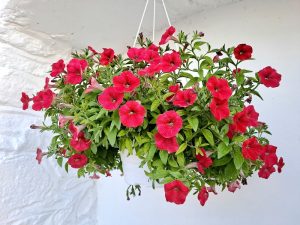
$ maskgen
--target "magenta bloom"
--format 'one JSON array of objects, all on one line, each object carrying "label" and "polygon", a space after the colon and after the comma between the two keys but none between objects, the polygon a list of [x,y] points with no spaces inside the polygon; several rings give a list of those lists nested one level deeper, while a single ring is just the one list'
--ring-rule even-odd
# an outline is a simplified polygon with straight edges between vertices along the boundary
[{"label": "magenta bloom", "polygon": [[175,33],[176,29],[172,26],[170,26],[165,32],[162,36],[160,41],[159,44],[160,45],[166,44],[171,38],[174,33]]},{"label": "magenta bloom", "polygon": [[107,87],[102,93],[98,95],[98,102],[104,109],[109,110],[113,110],[117,109],[122,102],[123,100],[124,94],[116,89],[115,87]]},{"label": "magenta bloom", "polygon": [[203,186],[198,194],[198,199],[201,205],[204,206],[207,200],[208,200],[209,194],[205,186]]},{"label": "magenta bloom", "polygon": [[30,100],[29,96],[24,92],[22,92],[22,95],[20,100],[22,103],[23,104],[22,109],[24,110],[28,109],[29,104]]},{"label": "magenta bloom", "polygon": [[139,103],[136,101],[129,101],[124,104],[124,105],[120,107],[119,112],[120,119],[122,124],[127,127],[132,127],[132,128],[140,126],[143,124],[144,119],[146,112],[145,108]]},{"label": "magenta bloom", "polygon": [[215,76],[213,76],[209,78],[206,84],[207,89],[208,89],[214,98],[217,98],[222,100],[225,99],[229,99],[232,93],[232,91],[229,85],[227,80],[222,78],[218,78]]},{"label": "magenta bloom", "polygon": [[70,146],[78,152],[81,152],[89,149],[91,144],[91,141],[85,138],[84,132],[79,132],[78,135],[75,134],[74,133],[70,142]]},{"label": "magenta bloom", "polygon": [[221,121],[221,120],[226,118],[229,117],[230,113],[229,107],[228,105],[228,101],[227,99],[221,100],[217,98],[213,98],[209,106],[211,112],[216,120]]},{"label": "magenta bloom", "polygon": [[181,107],[185,107],[183,108],[193,105],[197,98],[197,95],[193,89],[188,89],[186,90],[178,90],[175,95],[175,97],[173,101],[173,105],[176,106]]},{"label": "magenta bloom", "polygon": [[239,181],[233,181],[235,182],[231,182],[231,183],[227,185],[228,191],[232,192],[233,193],[237,190],[235,189],[240,189],[241,187]]},{"label": "magenta bloom", "polygon": [[158,131],[162,136],[166,138],[170,138],[176,136],[177,134],[180,130],[182,128],[183,122],[182,118],[178,115],[176,111],[172,110],[159,115],[156,122]]},{"label": "magenta bloom", "polygon": [[78,59],[74,58],[76,59],[71,59],[67,66],[67,74],[65,77],[65,84],[73,84],[73,85],[81,83],[82,79],[82,75],[85,69],[87,68],[88,64],[86,60],[82,59]]},{"label": "magenta bloom", "polygon": [[83,154],[75,154],[73,155],[69,158],[68,163],[72,168],[81,168],[85,166],[87,164],[88,160],[87,156],[86,156]]},{"label": "magenta bloom", "polygon": [[46,109],[50,107],[54,99],[55,95],[50,89],[46,89],[48,90],[45,90],[38,92],[36,96],[33,97],[33,102],[32,109],[36,111],[39,111],[43,109],[44,108]]},{"label": "magenta bloom", "polygon": [[164,185],[164,188],[166,201],[177,204],[182,204],[184,203],[189,192],[189,188],[181,181],[179,180],[175,180],[171,182]]},{"label": "magenta bloom", "polygon": [[242,152],[243,156],[245,159],[249,159],[253,161],[257,160],[262,153],[263,153],[263,149],[256,138],[257,137],[252,137],[243,142],[242,147]]},{"label": "magenta bloom", "polygon": [[154,137],[155,138],[155,142],[156,146],[159,150],[164,150],[168,152],[168,153],[172,153],[176,152],[179,148],[179,146],[177,142],[177,140],[175,136],[170,138],[166,138],[161,135],[162,134],[156,133]]},{"label": "magenta bloom", "polygon": [[50,76],[55,77],[64,71],[65,65],[63,60],[61,59],[59,60],[55,63],[52,64],[52,70],[50,74]]},{"label": "magenta bloom", "polygon": [[43,154],[42,150],[39,148],[37,148],[36,155],[36,159],[38,162],[38,164],[40,164],[42,160]]},{"label": "magenta bloom", "polygon": [[272,67],[268,66],[258,72],[259,80],[260,78],[260,83],[264,84],[265,86],[269,88],[269,87],[274,88],[278,87],[280,84],[281,79],[281,75],[274,69]]},{"label": "magenta bloom", "polygon": [[129,58],[136,62],[139,62],[143,61],[143,57],[144,51],[147,49],[143,48],[130,48],[129,50],[128,48],[127,54]]},{"label": "magenta bloom", "polygon": [[124,71],[118,76],[113,77],[113,82],[114,86],[118,91],[123,92],[131,92],[135,90],[140,84],[140,81],[138,77],[134,76],[132,72],[130,71]]},{"label": "magenta bloom", "polygon": [[177,52],[173,51],[172,53],[167,53],[164,55],[162,57],[160,66],[162,71],[166,73],[175,71],[177,69],[181,66],[182,62],[181,57],[180,59],[180,54]]},{"label": "magenta bloom", "polygon": [[100,55],[100,64],[105,66],[106,65],[110,64],[113,60],[115,56],[114,54],[114,50],[110,48],[103,48],[103,52]]}]

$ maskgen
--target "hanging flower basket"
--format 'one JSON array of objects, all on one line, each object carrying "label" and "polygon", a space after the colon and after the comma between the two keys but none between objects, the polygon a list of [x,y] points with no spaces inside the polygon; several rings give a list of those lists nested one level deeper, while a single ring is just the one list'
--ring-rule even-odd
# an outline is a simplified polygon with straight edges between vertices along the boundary
[{"label": "hanging flower basket", "polygon": [[277,148],[269,143],[267,137],[270,133],[266,124],[258,120],[259,116],[251,102],[253,96],[263,99],[257,89],[259,85],[274,88],[279,86],[281,77],[270,65],[255,73],[243,67],[243,62],[252,59],[252,47],[243,43],[235,47],[212,48],[203,38],[203,33],[195,32],[190,36],[180,31],[175,37],[175,27],[170,27],[162,36],[158,47],[140,34],[138,40],[140,48],[133,47],[128,49],[127,56],[117,55],[112,49],[106,48],[100,53],[90,47],[82,52],[72,53],[72,58],[66,65],[62,59],[52,65],[52,70],[46,79],[44,88],[31,98],[27,94],[22,93],[23,110],[27,109],[32,101],[32,109],[38,111],[43,110],[46,118],[51,120],[53,124],[31,127],[53,132],[53,138],[47,152],[37,149],[37,159],[40,163],[43,155],[55,157],[59,165],[67,170],[71,167],[78,170],[78,177],[87,176],[98,179],[101,173],[109,177],[111,169],[123,171],[121,157],[134,154],[141,160],[140,167],[145,168],[145,174],[150,182],[164,185],[166,201],[183,204],[189,192],[197,193],[201,206],[205,204],[210,192],[216,193],[215,187],[219,186],[233,192],[243,184],[247,184],[247,178],[257,171],[259,176],[266,179],[276,170],[280,173],[284,164],[282,158],[277,157],[276,152]]}]

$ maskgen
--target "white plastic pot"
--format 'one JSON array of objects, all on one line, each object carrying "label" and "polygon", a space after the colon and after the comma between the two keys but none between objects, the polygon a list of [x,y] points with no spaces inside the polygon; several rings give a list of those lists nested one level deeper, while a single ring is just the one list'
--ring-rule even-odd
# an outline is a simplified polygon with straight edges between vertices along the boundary
[{"label": "white plastic pot", "polygon": [[140,168],[141,160],[136,156],[135,151],[134,151],[132,155],[128,155],[128,150],[126,150],[120,153],[120,154],[122,162],[124,175],[125,182],[130,185],[138,185],[151,187],[151,182],[147,176],[146,177],[145,171],[149,171],[147,165],[144,165],[144,167]]}]

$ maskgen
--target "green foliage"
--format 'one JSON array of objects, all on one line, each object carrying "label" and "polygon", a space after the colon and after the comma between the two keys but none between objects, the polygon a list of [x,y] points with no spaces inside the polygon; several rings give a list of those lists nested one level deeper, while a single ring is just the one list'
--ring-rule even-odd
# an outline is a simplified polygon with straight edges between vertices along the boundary
[{"label": "green foliage", "polygon": [[[230,182],[252,175],[253,171],[258,169],[260,164],[245,160],[241,152],[242,143],[251,136],[256,136],[263,145],[269,142],[262,134],[270,134],[266,125],[252,128],[248,130],[243,134],[237,134],[230,140],[227,135],[234,114],[242,110],[246,99],[253,95],[262,99],[257,90],[259,83],[258,77],[249,70],[243,69],[234,76],[233,70],[239,68],[241,62],[234,59],[233,54],[233,47],[212,48],[196,31],[191,38],[182,31],[172,40],[177,44],[182,60],[182,66],[174,72],[162,73],[157,73],[154,77],[140,76],[140,85],[133,93],[125,93],[122,105],[129,100],[138,100],[147,111],[142,125],[135,128],[128,128],[122,125],[118,110],[109,111],[104,109],[97,101],[97,96],[102,92],[101,88],[88,93],[84,92],[89,85],[89,80],[93,77],[103,89],[112,86],[112,78],[127,70],[132,71],[137,77],[138,71],[148,66],[146,62],[137,62],[119,55],[108,66],[99,65],[100,56],[92,54],[89,50],[73,54],[74,58],[85,59],[88,63],[88,67],[83,74],[83,81],[78,85],[64,84],[64,72],[53,79],[57,96],[54,104],[45,111],[45,118],[51,118],[52,124],[48,126],[44,125],[43,131],[52,131],[54,135],[49,147],[48,156],[55,156],[60,167],[64,164],[65,170],[69,170],[68,158],[77,152],[70,146],[71,134],[67,124],[61,128],[58,123],[58,115],[71,116],[75,126],[84,125],[83,130],[85,137],[91,140],[91,147],[82,153],[88,157],[88,164],[82,168],[78,169],[78,178],[87,174],[100,173],[104,174],[109,170],[118,169],[122,171],[122,164],[120,158],[120,151],[127,150],[131,155],[135,152],[142,161],[142,166],[147,164],[149,171],[145,173],[152,181],[164,184],[176,179],[180,179],[190,187],[198,190],[204,185],[221,185],[225,187]],[[183,127],[176,136],[179,147],[175,154],[156,148],[154,136],[157,132],[156,122],[157,116],[169,110],[175,110],[181,117],[183,121]],[[229,118],[218,121],[214,118],[209,108],[212,96],[206,87],[206,82],[213,75],[227,80],[233,92],[229,100],[230,114]],[[170,85],[180,84],[181,89],[187,89],[192,88],[197,95],[197,99],[193,105],[186,107],[177,107],[167,100],[175,94],[169,91]],[[193,165],[198,162],[196,155],[203,154],[201,150],[209,151],[213,163],[202,175]],[[152,43],[140,36],[138,41],[145,49]],[[169,44],[165,47],[159,46],[159,52],[161,56],[171,50]],[[127,195],[135,195],[135,187],[129,187]],[[214,61],[215,54],[222,55],[218,61]],[[62,154],[60,149],[65,149],[66,153]]]}]

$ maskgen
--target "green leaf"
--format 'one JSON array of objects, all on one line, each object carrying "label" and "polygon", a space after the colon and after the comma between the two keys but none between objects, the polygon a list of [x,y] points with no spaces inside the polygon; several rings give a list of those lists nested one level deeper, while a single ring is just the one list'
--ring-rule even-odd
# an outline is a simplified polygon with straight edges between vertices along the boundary
[{"label": "green leaf", "polygon": [[211,131],[207,129],[203,129],[202,132],[206,140],[208,141],[211,146],[214,146],[215,145],[213,135]]},{"label": "green leaf", "polygon": [[175,154],[178,155],[182,152],[187,148],[187,143],[185,142],[182,144],[181,144],[179,148]]},{"label": "green leaf", "polygon": [[166,165],[168,160],[168,155],[169,155],[167,151],[161,151],[163,150],[159,151],[159,155],[162,162],[162,163]]},{"label": "green leaf", "polygon": [[200,46],[206,43],[207,42],[198,41],[200,42],[195,42],[194,47],[195,49],[200,50]]},{"label": "green leaf", "polygon": [[132,154],[133,152],[133,144],[131,139],[130,138],[126,138],[125,143],[126,149],[128,150],[129,154]]},{"label": "green leaf", "polygon": [[233,157],[235,168],[238,170],[240,170],[244,162],[244,158],[240,150],[237,150],[233,152]]},{"label": "green leaf", "polygon": [[222,142],[218,145],[217,149],[218,155],[218,159],[219,159],[226,155],[231,151],[231,147],[229,146],[225,146],[227,145],[223,142]]},{"label": "green leaf", "polygon": [[177,162],[174,160],[173,155],[171,155],[173,156],[169,158],[168,163],[170,166],[177,168],[178,166]]},{"label": "green leaf", "polygon": [[195,132],[197,131],[199,123],[199,120],[195,117],[188,117],[188,121],[191,126]]},{"label": "green leaf", "polygon": [[185,85],[184,88],[187,88],[193,86],[197,81],[198,83],[198,77],[194,77],[188,81]]},{"label": "green leaf", "polygon": [[231,161],[231,156],[227,155],[228,156],[223,157],[220,159],[216,159],[213,161],[213,165],[211,166],[216,167],[225,165]]},{"label": "green leaf", "polygon": [[185,158],[183,153],[181,153],[177,155],[177,161],[179,165],[179,166],[184,167],[185,165]]},{"label": "green leaf", "polygon": [[150,110],[153,111],[155,111],[158,107],[160,104],[160,100],[157,99],[152,102]]},{"label": "green leaf", "polygon": [[58,157],[60,158],[57,158],[57,162],[60,167],[62,167],[63,158],[62,157]]},{"label": "green leaf", "polygon": [[238,175],[238,171],[237,171],[233,162],[231,161],[225,168],[224,173],[225,179],[236,179],[237,175]]},{"label": "green leaf", "polygon": [[65,170],[68,174],[68,167],[69,165],[66,161],[65,166]]},{"label": "green leaf", "polygon": [[114,145],[116,141],[116,138],[118,130],[115,128],[114,128],[110,131],[107,127],[104,131],[106,135],[111,146],[115,146]]},{"label": "green leaf", "polygon": [[118,136],[119,137],[125,136],[127,133],[127,131],[122,129],[122,130],[119,131]]},{"label": "green leaf", "polygon": [[97,154],[97,147],[93,142],[91,146],[91,151],[95,154]]},{"label": "green leaf", "polygon": [[146,156],[146,161],[148,161],[152,160],[155,154],[156,150],[156,148],[154,144],[151,144],[147,157]]},{"label": "green leaf", "polygon": [[244,78],[245,80],[244,74],[240,73],[237,73],[236,76],[237,85],[240,86],[244,83]]}]

